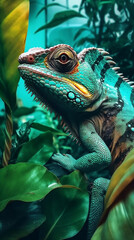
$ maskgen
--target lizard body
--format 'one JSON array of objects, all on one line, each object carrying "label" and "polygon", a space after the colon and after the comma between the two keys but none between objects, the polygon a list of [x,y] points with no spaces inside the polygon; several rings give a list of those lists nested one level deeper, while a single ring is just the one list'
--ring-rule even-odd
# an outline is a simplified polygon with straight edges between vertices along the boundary
[{"label": "lizard body", "polygon": [[[85,49],[77,55],[69,45],[61,44],[48,49],[38,48],[32,48],[26,53],[22,53],[19,57],[19,69],[21,77],[24,79],[26,87],[35,94],[35,98],[43,104],[47,104],[57,113],[63,117],[63,126],[66,131],[69,128],[74,137],[84,145],[88,153],[76,160],[69,154],[63,155],[59,153],[53,155],[53,160],[57,162],[63,167],[70,171],[77,169],[82,171],[88,175],[88,173],[110,167],[113,172],[124,159],[127,154],[134,146],[134,90],[129,80],[124,78],[121,74],[117,72],[118,67],[113,67],[114,63],[112,59],[107,52],[99,48],[91,48]],[[99,222],[103,209],[103,202],[105,193],[110,180],[101,177],[94,180],[91,198],[89,216],[88,221],[89,225],[87,237],[90,240]]]},{"label": "lizard body", "polygon": [[126,155],[134,145],[134,90],[130,84],[130,82],[119,74],[117,72],[118,67],[110,67],[115,64],[103,49],[91,48],[85,49],[77,55],[69,45],[61,44],[48,49],[38,48],[31,49],[26,53],[21,54],[19,58],[20,63],[19,68],[20,74],[25,81],[26,86],[29,88],[42,103],[46,103],[60,115],[61,115],[74,136],[86,147],[89,153],[76,161],[72,158],[69,162],[69,155],[67,158],[63,156],[55,155],[54,160],[58,161],[62,165],[70,170],[78,169],[86,172],[90,172],[94,170],[107,167],[112,160],[113,166],[117,166],[122,162]]}]

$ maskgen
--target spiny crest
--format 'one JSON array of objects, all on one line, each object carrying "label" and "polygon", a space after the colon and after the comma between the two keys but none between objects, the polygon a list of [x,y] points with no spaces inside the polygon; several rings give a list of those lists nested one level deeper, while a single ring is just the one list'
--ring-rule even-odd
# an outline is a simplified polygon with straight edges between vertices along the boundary
[{"label": "spiny crest", "polygon": [[78,54],[78,59],[79,57],[80,62],[88,61],[88,62],[91,66],[92,70],[97,74],[98,74],[102,82],[104,81],[107,70],[112,68],[116,74],[120,77],[121,80],[126,82],[132,87],[134,87],[134,82],[132,82],[127,78],[124,77],[122,73],[118,73],[118,70],[121,68],[114,65],[116,65],[116,61],[115,63],[110,55],[109,57],[109,52],[108,52],[104,50],[105,49],[92,47],[90,48],[85,49]]}]

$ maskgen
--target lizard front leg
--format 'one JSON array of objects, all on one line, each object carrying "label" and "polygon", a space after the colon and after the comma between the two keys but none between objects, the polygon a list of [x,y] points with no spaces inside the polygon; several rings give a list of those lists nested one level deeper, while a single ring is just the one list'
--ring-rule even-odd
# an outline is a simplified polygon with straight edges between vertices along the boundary
[{"label": "lizard front leg", "polygon": [[109,165],[111,161],[111,154],[109,149],[105,143],[96,131],[94,126],[91,122],[87,121],[83,123],[82,123],[79,129],[79,133],[81,141],[86,148],[89,152],[89,153],[79,158],[75,163],[75,168],[87,173],[105,168],[105,167],[109,166]]},{"label": "lizard front leg", "polygon": [[108,148],[96,131],[92,123],[88,121],[81,124],[79,129],[79,133],[81,141],[88,151],[89,153],[83,156],[76,160],[71,155],[67,154],[62,154],[58,153],[53,155],[52,159],[57,162],[64,168],[70,171],[77,169],[87,173],[94,171],[99,170],[106,167],[110,164],[111,160],[111,154]]}]

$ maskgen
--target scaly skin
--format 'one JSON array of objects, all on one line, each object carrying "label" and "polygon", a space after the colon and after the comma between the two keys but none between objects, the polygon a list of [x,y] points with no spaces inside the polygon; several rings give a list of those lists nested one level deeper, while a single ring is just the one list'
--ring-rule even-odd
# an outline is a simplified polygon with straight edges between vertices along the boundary
[{"label": "scaly skin", "polygon": [[[112,171],[123,161],[127,153],[133,148],[134,144],[134,91],[128,79],[123,78],[122,75],[117,73],[118,67],[111,67],[115,64],[103,49],[91,48],[85,49],[77,55],[73,49],[67,45],[61,44],[48,49],[38,48],[31,49],[26,53],[21,54],[19,58],[19,67],[20,75],[24,80],[27,88],[31,90],[35,95],[39,101],[50,106],[55,112],[62,116],[63,120],[77,140],[81,142],[86,148],[88,153],[76,160],[70,155],[63,155],[59,153],[53,156],[53,160],[58,162],[62,166],[70,171],[77,169],[82,171],[87,174],[94,171],[106,168],[111,164]],[[95,220],[98,221],[100,216]]]}]

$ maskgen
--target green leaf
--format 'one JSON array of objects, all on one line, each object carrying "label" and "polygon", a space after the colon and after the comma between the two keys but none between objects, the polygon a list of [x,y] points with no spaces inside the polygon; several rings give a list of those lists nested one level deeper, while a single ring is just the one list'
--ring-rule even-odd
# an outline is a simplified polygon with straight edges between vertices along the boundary
[{"label": "green leaf", "polygon": [[0,221],[1,225],[0,234],[0,239],[5,240],[17,240],[30,234],[42,224],[43,224],[46,218],[42,213],[41,210],[39,203],[40,202],[26,203],[22,202],[18,202],[14,201],[16,202],[11,202],[1,214],[0,212]]},{"label": "green leaf", "polygon": [[28,115],[34,112],[36,108],[35,106],[34,106],[30,108],[26,107],[20,107],[16,109],[13,113],[14,117],[18,117],[16,118],[26,115]]},{"label": "green leaf", "polygon": [[60,179],[60,183],[61,181],[62,185],[72,185],[79,188],[84,191],[87,191],[87,186],[88,186],[87,182],[85,178],[81,172],[77,170],[74,171],[68,175],[66,175],[61,178]]},{"label": "green leaf", "polygon": [[31,127],[37,130],[42,131],[44,132],[49,131],[54,134],[56,135],[67,136],[67,134],[57,129],[50,127],[47,126],[39,123],[33,122],[35,123],[32,123]]},{"label": "green leaf", "polygon": [[42,8],[41,9],[38,13],[37,16],[43,11],[47,9],[47,8],[53,6],[51,7],[56,6],[66,8],[67,8],[67,7],[61,4],[57,3],[53,3],[49,4],[46,6]]},{"label": "green leaf", "polygon": [[49,132],[41,134],[40,135],[33,139],[23,145],[18,155],[17,162],[30,162],[39,163],[43,165],[46,163],[51,156],[54,151],[53,144],[53,135]]},{"label": "green leaf", "polygon": [[51,173],[44,167],[40,165],[31,163],[18,163],[14,165],[9,165],[6,167],[2,169],[0,169],[0,187],[1,191],[0,198],[0,211],[2,211],[6,206],[8,202],[14,200],[18,200],[28,202],[30,202],[38,200],[44,197],[53,189],[61,185],[56,177]]},{"label": "green leaf", "polygon": [[40,31],[45,29],[54,27],[59,25],[66,21],[75,17],[84,17],[83,15],[76,11],[72,10],[65,10],[67,11],[62,11],[55,14],[51,21],[46,24],[38,29],[35,33],[39,32]]},{"label": "green leaf", "polygon": [[0,46],[1,44],[0,53],[0,96],[5,103],[11,108],[13,109],[15,107],[16,101],[16,90],[19,78],[19,73],[17,68],[18,64],[18,57],[23,50],[24,46],[24,44],[28,22],[28,1],[26,0],[13,0],[15,1],[10,0],[8,1],[8,5],[6,0],[2,0],[4,1],[0,1],[0,23],[1,21],[0,30]]},{"label": "green leaf", "polygon": [[46,216],[46,223],[41,226],[42,232],[43,240],[62,240],[68,238],[69,238],[75,235],[80,231],[84,224],[86,220],[88,214],[89,204],[89,196],[87,192],[84,192],[77,188],[70,186],[63,186],[63,187],[55,189],[56,190],[51,191],[43,201],[42,203],[42,207],[43,211]]}]

